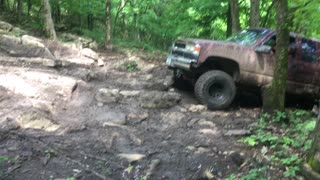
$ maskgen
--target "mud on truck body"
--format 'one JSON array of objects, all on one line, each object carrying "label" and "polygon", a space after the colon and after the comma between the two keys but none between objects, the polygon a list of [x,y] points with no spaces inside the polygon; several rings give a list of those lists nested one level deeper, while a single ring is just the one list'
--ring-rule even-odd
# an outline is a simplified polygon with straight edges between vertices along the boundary
[{"label": "mud on truck body", "polygon": [[[170,69],[174,70],[174,79],[178,80],[182,78],[187,79],[194,82],[194,93],[199,102],[203,104],[209,105],[211,109],[224,109],[230,106],[236,96],[237,86],[255,88],[260,90],[272,82],[275,57],[276,32],[269,29],[248,29],[236,34],[225,41],[217,41],[197,39],[184,39],[175,41],[167,58],[166,63]],[[291,32],[288,50],[289,57],[288,60],[288,72],[287,93],[297,95],[315,96],[319,98],[320,82],[320,65],[319,61],[320,49],[320,41],[313,39],[302,38]]]}]

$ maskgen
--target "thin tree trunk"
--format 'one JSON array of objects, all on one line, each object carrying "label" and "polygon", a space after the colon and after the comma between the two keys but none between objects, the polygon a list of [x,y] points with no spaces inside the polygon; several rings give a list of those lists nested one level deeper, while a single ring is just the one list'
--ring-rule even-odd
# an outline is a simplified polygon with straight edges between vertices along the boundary
[{"label": "thin tree trunk", "polygon": [[272,8],[273,9],[275,2],[274,0],[267,10],[266,15],[264,19],[264,21],[262,25],[262,27],[266,27],[269,17],[271,13]]},{"label": "thin tree trunk", "polygon": [[5,0],[0,0],[0,14],[2,14],[5,9]]},{"label": "thin tree trunk", "polygon": [[241,30],[239,16],[239,4],[238,0],[229,0],[230,8],[231,12],[232,24],[232,33],[235,33],[240,31]]},{"label": "thin tree trunk", "polygon": [[[114,24],[113,28],[113,32],[115,32],[115,27],[116,29],[118,19],[120,14],[123,10],[129,1],[130,0],[121,0],[121,2],[117,10],[114,21],[113,26]],[[124,15],[123,15],[124,17],[126,16]],[[124,28],[126,28],[125,26]]]},{"label": "thin tree trunk", "polygon": [[88,29],[91,30],[92,30],[94,25],[93,24],[93,15],[92,14],[88,14],[87,17],[87,21]]},{"label": "thin tree trunk", "polygon": [[52,19],[51,11],[51,7],[49,3],[49,0],[42,0],[43,8],[44,24],[44,30],[47,37],[54,40],[56,39],[56,34],[54,26],[54,23]]},{"label": "thin tree trunk", "polygon": [[274,0],[276,8],[276,29],[277,33],[276,48],[276,59],[274,63],[274,71],[273,80],[271,86],[267,88],[264,97],[264,103],[263,101],[264,110],[268,111],[273,110],[277,110],[284,111],[285,105],[285,93],[287,85],[288,63],[288,54],[289,36],[289,32],[287,23],[288,15],[288,0]]},{"label": "thin tree trunk", "polygon": [[27,3],[27,14],[29,18],[30,16],[30,12],[32,7],[32,3],[31,0],[28,0]]},{"label": "thin tree trunk", "polygon": [[60,23],[61,21],[61,11],[60,4],[61,3],[57,2],[56,9],[55,17],[55,21],[56,23]]},{"label": "thin tree trunk", "polygon": [[228,37],[232,35],[232,23],[231,10],[230,3],[228,8],[227,15],[227,28],[226,37]]},{"label": "thin tree trunk", "polygon": [[137,13],[134,13],[134,17],[135,27],[136,38],[138,42],[139,40],[139,43],[141,39],[140,36],[139,26],[138,15]]},{"label": "thin tree trunk", "polygon": [[251,4],[250,11],[250,26],[251,28],[255,28],[259,27],[260,15],[260,0],[250,0]]},{"label": "thin tree trunk", "polygon": [[22,0],[18,0],[17,3],[17,21],[20,22],[22,17],[23,5]]},{"label": "thin tree trunk", "polygon": [[111,49],[111,0],[106,0],[106,26],[105,41],[105,46],[107,49]]}]

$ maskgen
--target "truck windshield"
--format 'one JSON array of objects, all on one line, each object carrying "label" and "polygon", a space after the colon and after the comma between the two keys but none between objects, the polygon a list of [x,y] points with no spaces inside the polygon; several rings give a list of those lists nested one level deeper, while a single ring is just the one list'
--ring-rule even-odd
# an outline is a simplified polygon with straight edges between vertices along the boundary
[{"label": "truck windshield", "polygon": [[226,41],[233,42],[247,46],[252,46],[265,35],[268,33],[268,30],[244,30],[232,36],[227,39]]}]

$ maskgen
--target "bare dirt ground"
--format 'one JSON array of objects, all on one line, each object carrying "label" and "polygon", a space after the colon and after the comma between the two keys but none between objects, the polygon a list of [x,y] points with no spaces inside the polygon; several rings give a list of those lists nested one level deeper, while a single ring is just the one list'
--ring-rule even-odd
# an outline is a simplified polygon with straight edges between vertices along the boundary
[{"label": "bare dirt ground", "polygon": [[[102,88],[141,91],[145,92],[153,90],[168,91],[154,82],[164,79],[170,73],[162,62],[141,62],[141,71],[133,73],[123,72],[116,70],[115,65],[128,58],[121,54],[106,54],[104,59],[105,67],[89,67],[77,65],[56,69],[27,64],[18,64],[2,63],[0,67],[0,102],[2,123],[0,156],[10,158],[9,162],[2,165],[0,175],[1,179],[55,179],[71,177],[78,179],[141,179],[145,178],[154,179],[198,179],[206,177],[206,171],[213,175],[216,179],[223,179],[231,173],[239,170],[236,159],[230,154],[237,153],[244,153],[242,145],[237,142],[237,137],[224,135],[228,130],[245,129],[258,118],[259,109],[235,107],[229,111],[209,111],[201,106],[196,106],[197,102],[189,91],[178,91],[182,96],[181,101],[176,105],[167,109],[150,109],[142,108],[136,100],[125,103],[100,103],[95,98],[96,93]],[[84,74],[88,71],[96,73],[96,78],[88,82],[83,80]]]},{"label": "bare dirt ground", "polygon": [[[100,54],[104,66],[92,65],[73,58],[73,64],[56,68],[18,61],[1,51],[0,59],[6,59],[0,63],[0,179],[17,180],[34,179],[64,179],[72,177],[85,180],[100,179],[132,179],[136,180],[149,179],[224,179],[233,172],[241,171],[241,164],[251,156],[246,150],[244,145],[238,142],[240,136],[234,136],[240,132],[235,130],[247,130],[249,126],[257,120],[260,109],[243,105],[236,105],[228,111],[209,111],[203,106],[199,106],[193,96],[192,91],[184,91],[173,88],[169,82],[171,73],[166,67],[163,60],[149,61],[148,57],[143,59],[130,55],[126,55],[119,53],[104,52]],[[143,106],[149,101],[139,98],[149,94],[156,96],[161,93],[181,96],[181,100],[177,103],[162,107]],[[123,62],[135,60],[140,70],[136,72],[128,72],[120,68]],[[111,102],[97,97],[101,89],[110,90],[120,93],[121,97],[111,95]]]}]

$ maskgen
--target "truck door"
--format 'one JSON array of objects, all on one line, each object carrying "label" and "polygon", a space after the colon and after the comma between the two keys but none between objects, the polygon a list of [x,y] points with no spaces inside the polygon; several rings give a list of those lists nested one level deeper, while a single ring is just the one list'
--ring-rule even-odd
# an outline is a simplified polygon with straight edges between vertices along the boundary
[{"label": "truck door", "polygon": [[316,43],[317,42],[303,38],[300,40],[300,47],[298,51],[299,58],[298,65],[298,70],[296,78],[297,81],[305,84],[316,85],[320,85],[319,82],[319,67]]},{"label": "truck door", "polygon": [[292,82],[293,81],[297,81],[298,77],[298,70],[299,66],[298,55],[297,50],[299,46],[299,43],[294,36],[290,36],[290,38],[288,50],[288,85],[289,87]]}]

